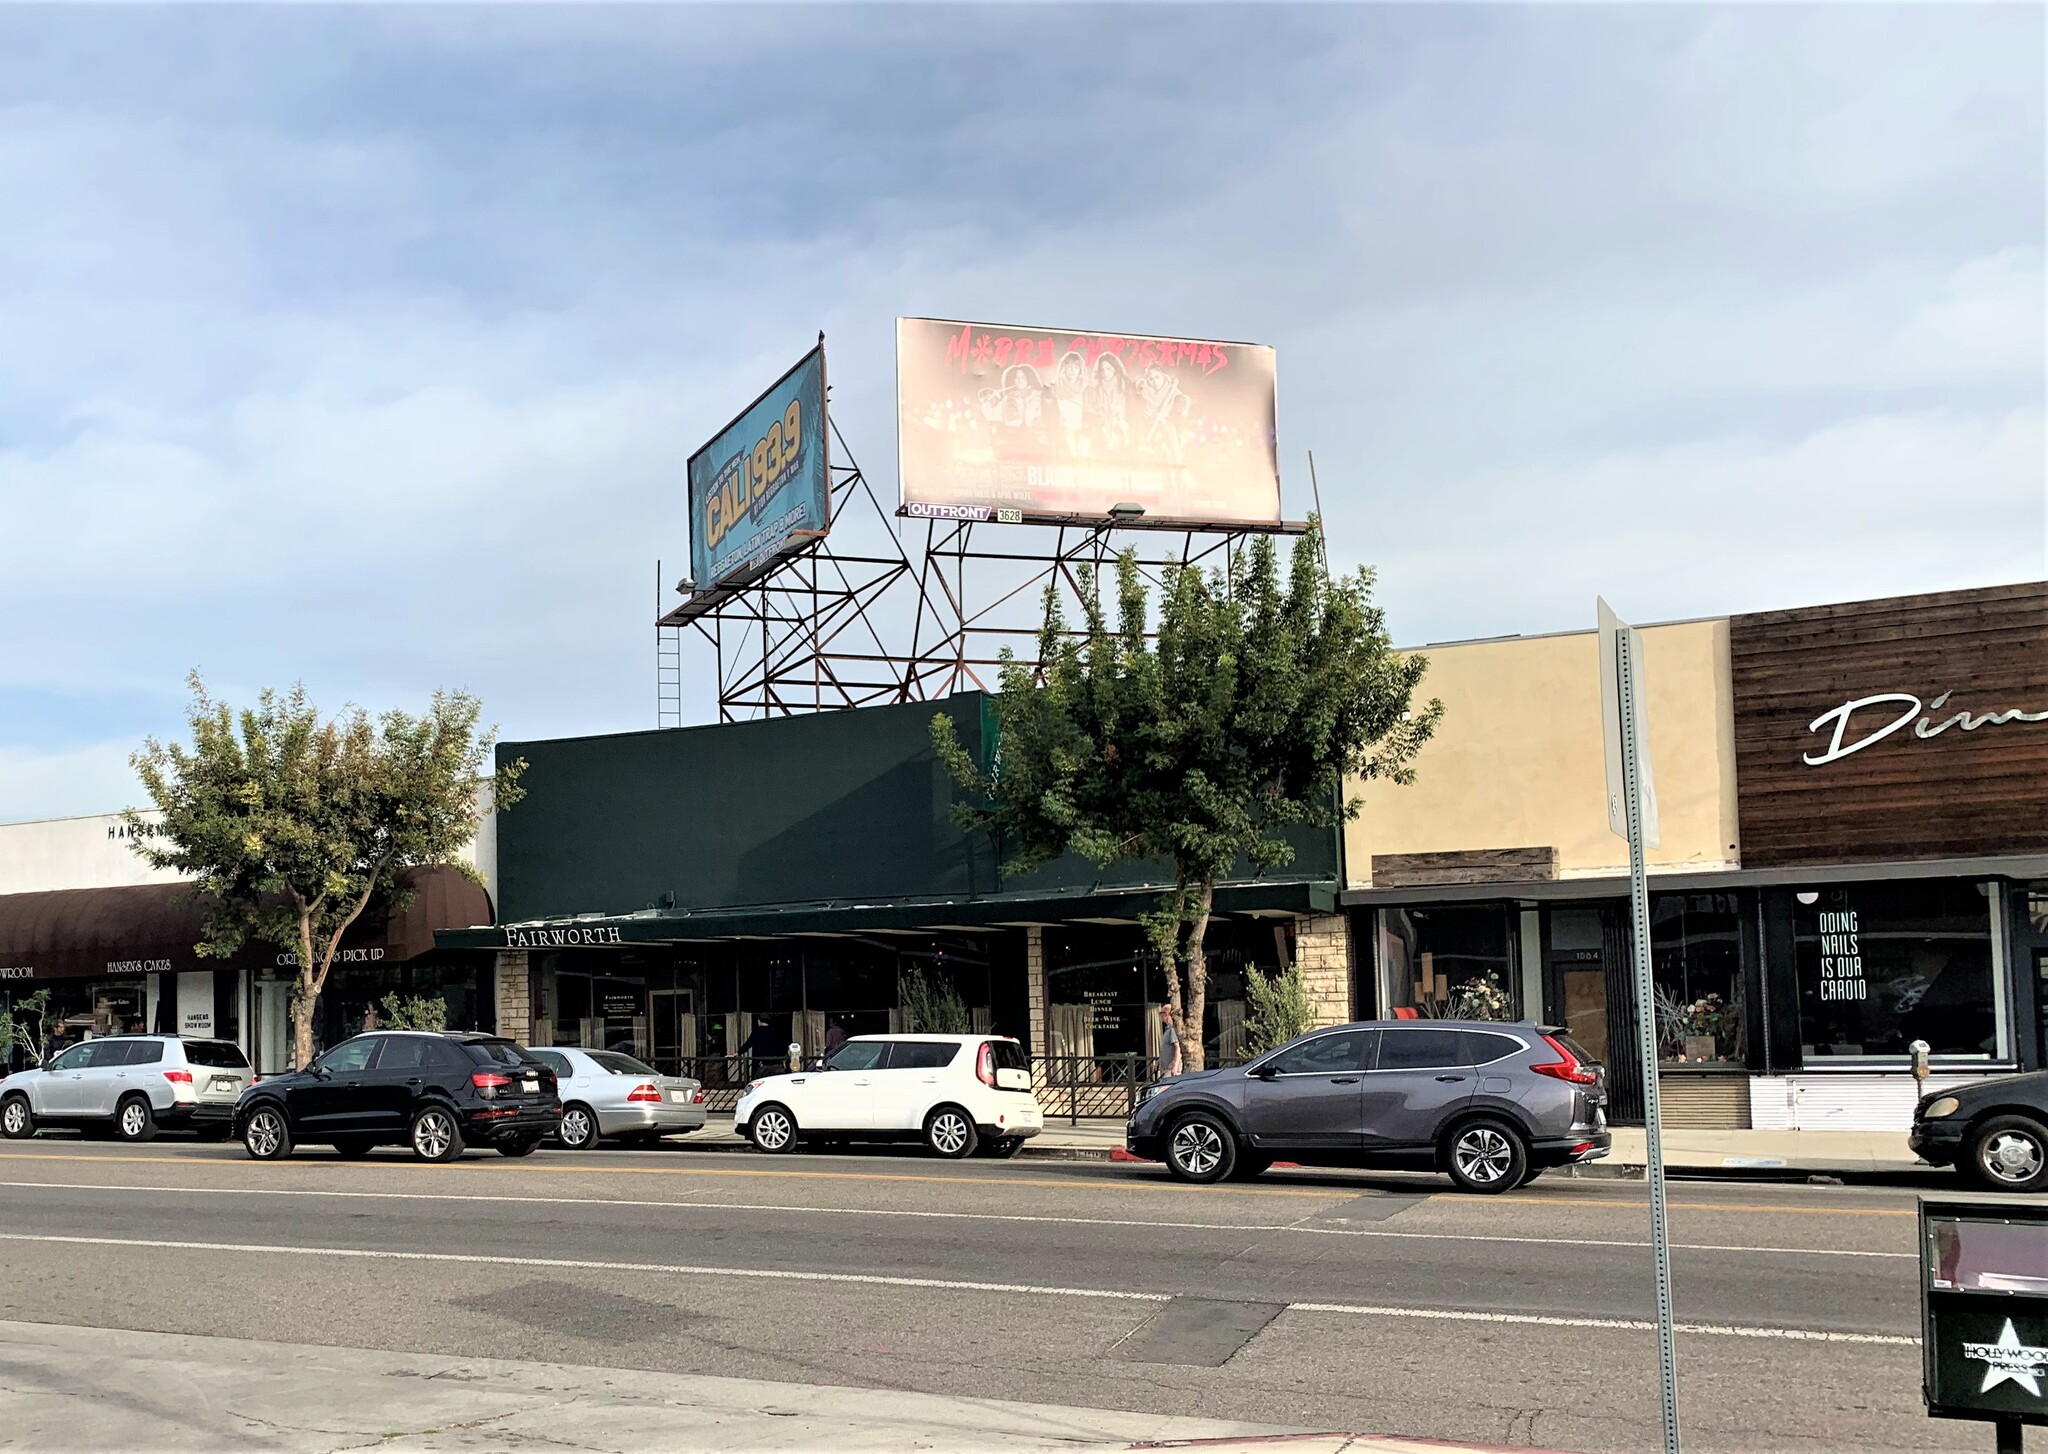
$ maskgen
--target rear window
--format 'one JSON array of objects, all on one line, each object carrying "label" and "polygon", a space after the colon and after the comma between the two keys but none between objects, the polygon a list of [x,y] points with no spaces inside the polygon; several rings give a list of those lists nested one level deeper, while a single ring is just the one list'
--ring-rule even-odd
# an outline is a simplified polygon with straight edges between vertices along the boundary
[{"label": "rear window", "polygon": [[239,1046],[231,1042],[207,1040],[188,1040],[183,1042],[184,1053],[189,1063],[211,1068],[247,1069],[249,1062]]},{"label": "rear window", "polygon": [[957,1044],[920,1042],[891,1042],[891,1053],[887,1069],[915,1069],[940,1068],[950,1064],[961,1047]]},{"label": "rear window", "polygon": [[515,1067],[525,1067],[539,1064],[514,1042],[503,1040],[469,1042],[467,1047],[473,1059],[483,1062]]},{"label": "rear window", "polygon": [[1461,1031],[1470,1065],[1482,1066],[1521,1052],[1525,1047],[1519,1040],[1507,1035],[1489,1032]]},{"label": "rear window", "polygon": [[1029,1060],[1022,1046],[1014,1041],[997,1040],[989,1042],[994,1069],[1029,1070]]},{"label": "rear window", "polygon": [[616,1052],[592,1051],[585,1054],[607,1072],[616,1075],[652,1076],[658,1074],[652,1067],[630,1056]]}]

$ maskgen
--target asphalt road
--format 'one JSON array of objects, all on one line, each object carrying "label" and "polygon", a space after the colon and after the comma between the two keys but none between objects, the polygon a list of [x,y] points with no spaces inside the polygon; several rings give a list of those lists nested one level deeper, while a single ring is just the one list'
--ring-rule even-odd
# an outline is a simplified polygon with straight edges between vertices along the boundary
[{"label": "asphalt road", "polygon": [[[1441,1178],[1280,1172],[1250,1186],[1185,1188],[1154,1169],[1093,1163],[945,1163],[913,1156],[546,1152],[517,1163],[481,1153],[450,1167],[422,1167],[395,1150],[355,1164],[309,1149],[282,1164],[249,1163],[237,1148],[161,1142],[138,1148],[46,1138],[0,1149],[0,1234],[11,1273],[0,1281],[0,1318],[146,1330],[176,1326],[249,1338],[912,1390],[1589,1451],[1659,1447],[1645,1190],[1637,1184],[1548,1178],[1503,1199],[1457,1196]],[[1675,1184],[1671,1190],[1686,1448],[1697,1451],[1988,1448],[1983,1429],[1931,1422],[1920,1409],[1913,1196],[1886,1188]]]}]

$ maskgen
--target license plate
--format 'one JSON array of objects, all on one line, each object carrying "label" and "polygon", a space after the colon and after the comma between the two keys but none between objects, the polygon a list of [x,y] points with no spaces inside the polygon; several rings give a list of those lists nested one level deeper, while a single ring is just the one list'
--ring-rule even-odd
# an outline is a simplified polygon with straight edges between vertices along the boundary
[{"label": "license plate", "polygon": [[688,1103],[690,1098],[689,1093],[681,1090],[671,1090],[668,1095],[671,1102]]},{"label": "license plate", "polygon": [[522,1082],[522,1089],[529,1094],[537,1092],[539,1085],[538,1081],[534,1079],[529,1079]]},{"label": "license plate", "polygon": [[211,1089],[217,1092],[237,1089],[240,1084],[239,1080],[231,1078],[215,1078],[211,1083]]}]

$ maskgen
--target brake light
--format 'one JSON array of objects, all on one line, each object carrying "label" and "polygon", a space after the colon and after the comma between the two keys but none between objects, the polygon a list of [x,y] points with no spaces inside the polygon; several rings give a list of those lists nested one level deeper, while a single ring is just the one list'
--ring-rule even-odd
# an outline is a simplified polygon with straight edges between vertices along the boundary
[{"label": "brake light", "polygon": [[979,1047],[976,1063],[976,1075],[978,1080],[986,1086],[994,1088],[997,1082],[993,1062],[993,1048],[991,1043],[983,1042]]},{"label": "brake light", "polygon": [[1530,1067],[1533,1072],[1578,1085],[1595,1085],[1598,1081],[1598,1069],[1582,1063],[1552,1036],[1544,1035],[1542,1039],[1560,1059],[1554,1062],[1538,1064]]},{"label": "brake light", "polygon": [[475,1072],[472,1076],[472,1083],[484,1099],[494,1099],[499,1088],[509,1086],[511,1082],[508,1076],[493,1072]]},{"label": "brake light", "polygon": [[663,1098],[662,1093],[658,1086],[652,1083],[642,1083],[628,1093],[626,1100],[630,1102],[660,1102]]},{"label": "brake light", "polygon": [[693,1092],[692,1097],[692,1104],[702,1105],[705,1101],[705,1092],[700,1088]]},{"label": "brake light", "polygon": [[192,1085],[193,1077],[189,1070],[172,1070],[164,1072],[165,1079],[174,1084]]}]

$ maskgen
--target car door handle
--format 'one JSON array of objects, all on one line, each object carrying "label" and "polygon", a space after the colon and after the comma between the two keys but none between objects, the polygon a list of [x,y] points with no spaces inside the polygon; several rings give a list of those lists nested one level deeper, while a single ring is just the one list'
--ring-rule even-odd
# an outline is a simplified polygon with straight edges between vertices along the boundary
[{"label": "car door handle", "polygon": [[866,1086],[870,1084],[869,1080],[865,1078],[855,1078],[853,1082],[856,1086]]},{"label": "car door handle", "polygon": [[1450,1083],[1461,1082],[1468,1077],[1461,1075],[1440,1075],[1436,1077],[1436,1081]]},{"label": "car door handle", "polygon": [[412,1077],[408,1079],[407,1084],[411,1086],[416,1086],[422,1083],[422,1077]]},{"label": "car door handle", "polygon": [[1342,1085],[1355,1084],[1359,1083],[1359,1078],[1355,1076],[1343,1077],[1333,1078],[1332,1084]]}]

